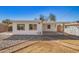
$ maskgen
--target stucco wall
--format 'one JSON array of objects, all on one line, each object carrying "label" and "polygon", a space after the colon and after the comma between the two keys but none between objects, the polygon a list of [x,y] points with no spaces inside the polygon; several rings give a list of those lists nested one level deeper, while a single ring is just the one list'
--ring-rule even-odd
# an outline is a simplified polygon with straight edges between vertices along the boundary
[{"label": "stucco wall", "polygon": [[43,24],[43,31],[56,31],[56,27],[54,23],[51,23],[50,26],[51,26],[50,29],[47,29],[47,25],[49,24]]},{"label": "stucco wall", "polygon": [[3,24],[0,24],[0,33],[3,32],[7,32],[8,30],[8,26]]},{"label": "stucco wall", "polygon": [[[20,34],[24,35],[28,34],[29,35],[37,35],[38,34],[39,35],[41,31],[42,27],[41,29],[41,24],[36,22],[13,22],[12,26],[13,24],[13,34],[19,34],[20,36]],[[21,31],[17,30],[17,24],[25,24],[25,30],[22,31],[21,29]],[[29,24],[37,24],[37,30],[29,30]]]}]

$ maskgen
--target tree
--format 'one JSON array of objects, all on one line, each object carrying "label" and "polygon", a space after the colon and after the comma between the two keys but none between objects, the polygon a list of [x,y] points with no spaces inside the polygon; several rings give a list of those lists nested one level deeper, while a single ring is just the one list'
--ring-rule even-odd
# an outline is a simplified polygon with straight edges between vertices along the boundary
[{"label": "tree", "polygon": [[11,19],[6,19],[1,22],[5,24],[6,24],[8,28],[8,31],[12,31],[12,26],[8,26],[13,23],[9,20]]},{"label": "tree", "polygon": [[41,20],[42,29],[41,33],[42,35],[43,29],[43,22],[45,19],[46,18],[42,15],[40,15],[39,20]]},{"label": "tree", "polygon": [[79,21],[75,21],[78,23],[79,23]]},{"label": "tree", "polygon": [[42,21],[46,20],[44,19],[46,18],[42,15],[40,15],[39,19]]},{"label": "tree", "polygon": [[8,25],[12,23],[10,20],[11,19],[6,19],[1,22]]},{"label": "tree", "polygon": [[36,18],[34,18],[34,20],[39,20]]},{"label": "tree", "polygon": [[53,14],[49,14],[49,19],[53,21],[56,21],[56,16]]}]

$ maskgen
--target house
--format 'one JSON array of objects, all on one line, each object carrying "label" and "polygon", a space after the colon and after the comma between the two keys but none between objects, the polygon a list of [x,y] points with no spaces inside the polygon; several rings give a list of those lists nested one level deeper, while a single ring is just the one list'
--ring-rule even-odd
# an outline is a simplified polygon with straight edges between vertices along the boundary
[{"label": "house", "polygon": [[[12,28],[13,34],[24,35],[45,35],[43,34],[48,35],[48,33],[51,34],[53,32],[65,32],[71,34],[73,34],[70,32],[73,32],[74,35],[74,30],[75,30],[78,31],[77,34],[79,31],[79,23],[75,22],[57,22],[49,20],[46,20],[42,22],[43,21],[37,20],[28,20],[30,21],[26,20],[28,21],[12,21]],[[78,30],[76,30],[76,29],[77,29]],[[75,33],[76,33],[76,32],[75,31]]]},{"label": "house", "polygon": [[46,32],[48,32],[57,31],[56,26],[56,25],[55,21],[49,21],[51,20],[45,21],[43,21],[43,22],[39,20],[31,20],[27,21],[12,21],[12,22],[13,27],[12,25],[13,29],[12,29],[14,34],[18,34],[31,35],[41,35]]}]

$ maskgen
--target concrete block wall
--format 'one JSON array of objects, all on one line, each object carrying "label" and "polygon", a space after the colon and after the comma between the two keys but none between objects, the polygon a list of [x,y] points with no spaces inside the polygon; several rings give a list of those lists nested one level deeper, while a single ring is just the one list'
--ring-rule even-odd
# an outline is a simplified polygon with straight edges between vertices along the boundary
[{"label": "concrete block wall", "polygon": [[64,29],[64,32],[74,35],[75,35],[79,36],[79,26],[68,26],[68,27]]}]

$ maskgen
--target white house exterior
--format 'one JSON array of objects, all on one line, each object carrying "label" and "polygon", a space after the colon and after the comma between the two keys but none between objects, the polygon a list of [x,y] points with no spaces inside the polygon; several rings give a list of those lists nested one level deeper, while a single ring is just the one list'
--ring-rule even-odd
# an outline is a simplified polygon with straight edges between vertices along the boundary
[{"label": "white house exterior", "polygon": [[79,23],[68,23],[70,24],[65,24],[65,28],[64,32],[69,33],[69,34],[79,36]]},{"label": "white house exterior", "polygon": [[[74,22],[76,23],[72,22],[66,22],[62,23],[64,22],[57,22],[48,20],[50,21],[43,21],[43,22],[39,20],[31,20],[29,21],[13,21],[12,23],[13,31],[12,29],[13,33],[13,34],[22,35],[43,35],[45,31],[46,32],[48,33],[49,31],[50,33],[53,32],[65,32],[70,34],[77,35],[79,36],[79,23]],[[63,26],[63,24],[64,24],[64,25]],[[76,25],[75,26],[75,24],[76,24]]]},{"label": "white house exterior", "polygon": [[43,33],[43,31],[56,31],[56,25],[54,21],[43,21],[43,22],[36,20],[33,20],[29,21],[13,21],[12,25],[13,29],[13,34],[15,34],[22,35],[20,34],[25,35],[42,35]]}]

